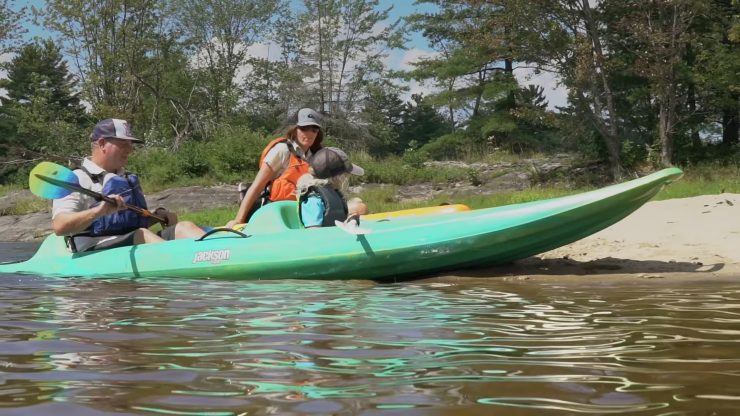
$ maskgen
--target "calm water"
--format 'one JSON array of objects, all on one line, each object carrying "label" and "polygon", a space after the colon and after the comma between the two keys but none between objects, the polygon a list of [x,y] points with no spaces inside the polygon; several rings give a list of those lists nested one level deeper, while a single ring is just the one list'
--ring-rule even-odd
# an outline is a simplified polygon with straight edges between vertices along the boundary
[{"label": "calm water", "polygon": [[[0,415],[90,415],[135,414],[209,415],[318,414],[405,415],[548,415],[553,414],[740,415],[740,284],[655,284],[645,281],[614,283],[509,281],[499,278],[442,278],[396,284],[379,284],[367,281],[335,282],[221,282],[217,281],[48,279],[32,276],[0,275]],[[29,245],[0,244],[1,261],[28,255]]]}]

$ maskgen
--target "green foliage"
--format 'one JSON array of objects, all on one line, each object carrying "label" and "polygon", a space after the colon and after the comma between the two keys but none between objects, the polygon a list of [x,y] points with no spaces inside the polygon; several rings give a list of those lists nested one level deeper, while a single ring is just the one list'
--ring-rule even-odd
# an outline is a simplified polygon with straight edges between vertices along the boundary
[{"label": "green foliage", "polygon": [[425,162],[429,159],[429,155],[425,151],[417,150],[409,150],[403,154],[402,159],[403,163],[407,166],[414,169],[418,169],[423,168]]},{"label": "green foliage", "polygon": [[[0,83],[0,87],[7,89],[7,97],[0,97],[0,161],[47,158],[57,160],[64,160],[71,157],[78,157],[89,150],[89,142],[81,140],[87,119],[76,93],[76,84],[69,72],[58,47],[51,41],[44,41],[39,44],[28,44],[7,64],[8,78]],[[8,181],[23,175],[28,168],[22,164],[0,164],[1,181]]]},{"label": "green foliage", "polygon": [[249,62],[248,48],[256,42],[261,41],[270,29],[270,24],[279,8],[280,1],[272,0],[213,1],[209,0],[172,0],[172,4],[176,14],[176,20],[189,45],[200,53],[199,61],[196,65],[196,72],[206,93],[205,98],[217,123],[233,115],[242,92],[238,88],[237,74],[241,67]]},{"label": "green foliage", "polygon": [[648,152],[649,148],[634,141],[630,140],[624,140],[622,143],[621,155],[623,165],[628,168],[635,168],[647,162],[657,162],[657,160],[652,161],[648,159],[649,155],[656,154],[653,152]]},{"label": "green foliage", "polygon": [[[423,80],[432,87],[425,95],[402,99],[405,90],[387,64],[388,51],[404,45],[402,26],[389,20],[390,9],[377,0],[261,1],[166,0],[159,2],[126,1],[50,0],[35,13],[58,43],[38,41],[16,50],[26,13],[10,0],[0,0],[0,52],[19,52],[7,66],[9,78],[0,85],[9,95],[0,108],[0,162],[46,158],[65,160],[87,153],[85,137],[96,120],[109,117],[126,118],[149,146],[140,156],[139,167],[167,181],[228,181],[253,174],[264,139],[257,146],[246,131],[272,136],[302,106],[312,106],[326,114],[327,141],[353,152],[367,151],[374,156],[398,155],[389,172],[378,175],[403,183],[405,176],[442,180],[446,174],[430,175],[423,166],[424,159],[467,159],[487,156],[497,149],[507,152],[555,152],[577,149],[583,157],[635,169],[645,164],[692,163],[723,158],[739,141],[740,106],[737,1],[726,0],[658,2],[549,2],[545,8],[540,1],[425,0],[429,12],[408,17],[408,24],[427,38],[435,53],[418,61],[405,78]],[[530,72],[553,72],[569,92],[569,105],[558,114],[548,109],[543,88],[524,84]],[[22,177],[25,168],[0,164],[0,182]],[[248,54],[252,45],[277,43],[266,58]],[[77,73],[73,79],[57,46],[61,46]],[[723,143],[721,150],[705,142],[708,134]],[[80,105],[80,98],[90,106],[88,115]],[[155,154],[164,148],[176,155]]]},{"label": "green foliage", "polygon": [[231,129],[225,129],[219,131],[207,145],[208,157],[214,177],[220,181],[236,180],[253,177],[257,173],[260,154],[271,138],[265,137],[254,133],[243,131],[235,131]]},{"label": "green foliage", "polygon": [[444,135],[435,139],[420,149],[427,154],[434,160],[453,160],[466,159],[469,155],[471,149],[480,149],[484,148],[481,142],[476,142],[462,132],[457,132]]},{"label": "green foliage", "polygon": [[151,192],[154,189],[159,189],[166,184],[171,184],[176,183],[183,175],[181,156],[166,150],[158,148],[139,149],[131,155],[127,169],[138,174],[144,184],[146,189]]},{"label": "green foliage", "polygon": [[740,193],[740,156],[732,162],[728,163],[710,163],[683,167],[684,173],[684,177],[665,188],[657,195],[656,199],[659,200],[725,193]]},{"label": "green foliage", "polygon": [[[422,159],[416,159],[411,156],[400,157],[392,156],[381,159],[377,159],[367,156],[358,158],[352,153],[350,159],[365,169],[365,175],[360,179],[367,183],[378,183],[400,185],[405,185],[417,183],[448,183],[467,180],[468,176],[466,169],[454,167],[442,167],[428,166],[422,163]],[[417,153],[417,150],[409,153]]]},{"label": "green foliage", "polygon": [[373,82],[368,85],[366,102],[361,115],[364,122],[368,124],[368,132],[375,140],[369,144],[368,149],[373,155],[380,155],[397,150],[399,146],[399,127],[404,122],[402,118],[404,113],[405,106],[399,95],[398,88],[382,80],[377,82]]},{"label": "green foliage", "polygon": [[470,167],[467,171],[467,175],[470,182],[473,186],[479,186],[483,184],[483,182],[480,177],[480,173],[477,169],[471,168]]},{"label": "green foliage", "polygon": [[229,221],[234,219],[235,212],[235,208],[220,208],[214,209],[196,212],[186,212],[178,213],[178,218],[181,220],[191,221],[202,226],[209,226],[213,227],[224,226]]},{"label": "green foliage", "polygon": [[0,0],[0,55],[11,52],[14,48],[15,44],[21,36],[26,31],[23,26],[26,13],[26,8],[22,7],[15,11],[10,7],[14,0]]},{"label": "green foliage", "polygon": [[396,146],[396,150],[413,149],[418,149],[435,138],[450,131],[451,130],[449,124],[421,94],[416,94],[411,97],[411,102],[406,103],[402,116],[401,121],[397,129],[399,140]]},{"label": "green foliage", "polygon": [[176,153],[158,148],[144,148],[134,153],[129,162],[129,170],[139,173],[149,191],[159,189],[176,184],[226,182],[235,182],[252,177],[256,174],[260,153],[269,140],[258,134],[229,128],[223,128],[215,132],[212,140],[204,142],[188,142]]}]

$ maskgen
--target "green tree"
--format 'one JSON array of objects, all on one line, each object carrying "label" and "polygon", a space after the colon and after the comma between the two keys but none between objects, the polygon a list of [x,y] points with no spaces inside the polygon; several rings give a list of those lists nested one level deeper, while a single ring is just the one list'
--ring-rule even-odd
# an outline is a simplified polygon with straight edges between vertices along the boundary
[{"label": "green tree", "polygon": [[712,0],[708,8],[696,18],[690,45],[694,58],[691,64],[691,75],[697,89],[698,110],[704,117],[699,119],[706,123],[719,123],[722,127],[722,141],[727,148],[740,143],[740,55],[738,51],[740,43],[740,2],[735,0]]},{"label": "green tree", "polygon": [[432,105],[428,103],[424,96],[420,94],[415,94],[411,96],[411,101],[406,102],[404,106],[400,121],[396,129],[398,137],[393,150],[398,153],[411,149],[418,149],[433,139],[450,132],[449,124]]},{"label": "green tree", "polygon": [[101,117],[114,115],[121,118],[131,118],[140,111],[142,89],[141,72],[147,69],[140,64],[151,54],[156,34],[167,29],[164,6],[167,4],[142,0],[108,0],[96,2],[85,0],[48,0],[44,10],[36,10],[36,14],[42,17],[46,27],[57,33],[76,68],[81,83],[83,98],[91,104],[93,113]]},{"label": "green tree", "polygon": [[[574,116],[581,120],[588,120],[601,138],[605,147],[612,177],[616,179],[621,178],[623,169],[621,155],[623,137],[622,124],[623,117],[618,111],[613,75],[613,60],[605,38],[606,29],[604,15],[600,9],[594,9],[589,0],[534,0],[548,24],[543,34],[547,47],[539,49],[544,68],[559,74],[565,85],[569,90],[569,98],[574,110]],[[598,8],[607,2],[597,3]]]},{"label": "green tree", "polygon": [[363,123],[367,125],[368,132],[375,140],[368,146],[371,153],[375,155],[383,155],[394,151],[397,145],[399,136],[398,129],[402,122],[402,118],[405,107],[403,101],[400,97],[400,89],[386,80],[379,80],[369,85],[361,116]]},{"label": "green tree", "polygon": [[305,72],[304,85],[314,98],[304,105],[313,105],[335,118],[358,122],[362,111],[362,104],[367,96],[369,85],[375,80],[387,77],[389,73],[383,61],[389,49],[402,47],[403,35],[397,22],[389,25],[383,23],[389,16],[390,8],[380,9],[378,0],[304,0],[305,10],[297,16],[297,29],[296,58],[294,66]]},{"label": "green tree", "polygon": [[[217,123],[234,113],[242,93],[237,78],[241,69],[250,62],[248,49],[256,43],[266,39],[277,11],[282,10],[282,1],[278,0],[173,0],[177,11],[177,25],[181,30],[193,52],[193,61],[200,81],[197,87],[202,88],[209,101],[208,107]],[[261,65],[257,63],[256,68],[261,69]]]},{"label": "green tree", "polygon": [[147,145],[178,150],[184,142],[194,138],[208,137],[212,130],[212,124],[205,114],[209,101],[206,94],[197,89],[197,76],[189,67],[189,58],[182,44],[176,39],[180,36],[178,32],[156,34],[152,41],[152,49],[137,65],[137,71],[134,75],[140,87],[138,111],[130,115],[133,122],[147,138]]},{"label": "green tree", "polygon": [[633,70],[648,81],[653,98],[657,104],[658,116],[657,130],[662,164],[668,166],[673,164],[675,141],[685,114],[684,107],[687,91],[687,68],[685,59],[691,36],[690,30],[696,17],[704,12],[705,2],[693,0],[673,0],[669,2],[655,1],[629,1],[621,5],[618,11],[609,10],[612,19],[619,20],[613,29],[622,31],[621,39],[641,52],[635,55]]},{"label": "green tree", "polygon": [[76,91],[76,81],[69,72],[60,50],[50,39],[39,44],[28,44],[7,64],[8,78],[0,82],[0,87],[7,90],[7,98],[0,96],[0,135],[6,155],[16,159],[33,160],[39,158],[64,159],[79,155],[85,144],[83,129],[88,121]]},{"label": "green tree", "polygon": [[522,140],[528,128],[527,121],[521,116],[526,113],[520,107],[524,104],[516,98],[521,89],[513,73],[520,68],[541,64],[542,57],[541,27],[545,27],[541,13],[536,12],[536,3],[504,0],[491,1],[469,0],[454,2],[438,0],[427,0],[423,2],[435,5],[437,12],[413,15],[409,19],[413,28],[420,30],[438,52],[437,56],[417,62],[411,76],[417,79],[431,79],[440,91],[428,97],[427,102],[445,108],[453,129],[461,128],[460,133],[465,135],[472,141],[481,143],[487,140],[513,149],[533,146],[534,140]]},{"label": "green tree", "polygon": [[0,0],[0,56],[6,53],[12,52],[16,48],[16,43],[26,31],[23,27],[23,23],[25,19],[26,12],[26,8],[22,7],[15,11],[12,6],[15,1],[9,0]]}]

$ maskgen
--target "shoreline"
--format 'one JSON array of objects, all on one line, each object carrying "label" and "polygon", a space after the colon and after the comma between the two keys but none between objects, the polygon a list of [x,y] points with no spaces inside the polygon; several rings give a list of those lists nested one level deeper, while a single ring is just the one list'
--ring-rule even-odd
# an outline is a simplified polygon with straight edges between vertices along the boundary
[{"label": "shoreline", "polygon": [[508,265],[451,273],[452,277],[501,277],[508,281],[527,280],[567,282],[606,281],[634,281],[638,282],[655,281],[731,281],[740,282],[740,194],[720,194],[649,202],[619,222],[599,232],[570,244],[555,249]]}]

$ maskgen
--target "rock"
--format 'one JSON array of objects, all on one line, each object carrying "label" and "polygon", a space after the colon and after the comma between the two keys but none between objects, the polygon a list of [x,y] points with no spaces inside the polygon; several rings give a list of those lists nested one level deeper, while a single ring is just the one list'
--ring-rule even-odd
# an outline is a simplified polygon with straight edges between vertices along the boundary
[{"label": "rock", "polygon": [[15,204],[19,201],[36,198],[29,190],[22,190],[18,191],[12,192],[4,196],[0,197],[0,215],[3,215],[15,206]]},{"label": "rock", "polygon": [[[501,192],[522,190],[532,185],[531,170],[543,172],[568,169],[571,155],[559,154],[552,157],[490,163],[477,162],[469,163],[458,161],[434,161],[424,162],[425,166],[469,169],[477,171],[475,184],[469,182],[445,183],[438,184],[424,183],[393,187],[396,191],[391,202],[412,201],[423,202],[428,201],[439,195],[449,195],[449,202],[454,203],[456,199],[471,195],[487,195]],[[236,211],[238,207],[238,196],[237,185],[195,186],[176,188],[147,194],[147,201],[152,210],[160,206],[179,213],[230,207]],[[51,233],[50,221],[50,213],[36,213],[19,216],[4,215],[19,201],[35,198],[27,189],[10,193],[0,198],[0,241],[27,241],[39,239]],[[364,184],[350,187],[350,195],[358,194],[368,190],[392,186],[384,184]]]},{"label": "rock", "polygon": [[218,185],[209,187],[203,186],[194,186],[178,188],[174,188],[147,195],[147,203],[153,210],[161,206],[178,213],[199,211],[217,208],[233,207],[235,211],[238,209],[238,193],[236,185]]},{"label": "rock", "polygon": [[0,216],[0,241],[33,241],[41,239],[45,237],[51,233],[51,213],[43,212],[45,213],[35,213],[19,216]]}]

